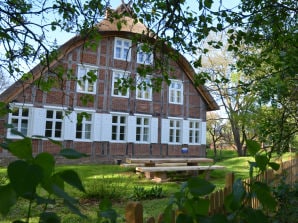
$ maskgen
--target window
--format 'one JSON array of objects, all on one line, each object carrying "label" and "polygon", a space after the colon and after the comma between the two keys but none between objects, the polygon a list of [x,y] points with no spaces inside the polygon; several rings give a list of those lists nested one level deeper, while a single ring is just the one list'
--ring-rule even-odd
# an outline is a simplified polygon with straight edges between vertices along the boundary
[{"label": "window", "polygon": [[[26,136],[28,135],[28,131],[29,115],[29,108],[19,107],[14,107],[10,110],[12,110],[11,114],[10,123],[13,127],[14,130],[16,130]],[[11,134],[15,136],[15,134],[11,133]]]},{"label": "window", "polygon": [[114,53],[114,58],[117,59],[123,60],[130,61],[131,55],[131,40],[119,38],[115,38]]},{"label": "window", "polygon": [[150,123],[150,121],[149,117],[136,117],[136,141],[139,142],[149,142]]},{"label": "window", "polygon": [[122,79],[127,77],[127,73],[126,75],[125,72],[119,71],[115,71],[113,72],[112,89],[112,96],[125,97],[129,97],[129,90],[127,89],[119,88],[121,87]]},{"label": "window", "polygon": [[199,144],[199,140],[200,134],[199,136],[200,130],[200,121],[196,120],[189,120],[189,143],[192,144]]},{"label": "window", "polygon": [[153,55],[150,48],[145,44],[139,44],[137,50],[137,63],[148,65],[153,64]]},{"label": "window", "polygon": [[181,120],[170,120],[169,127],[169,142],[172,143],[181,143],[181,130],[182,126],[181,124]]},{"label": "window", "polygon": [[152,90],[150,77],[143,77],[137,76],[137,82],[136,93],[136,97],[137,99],[148,100],[152,100]]},{"label": "window", "polygon": [[93,94],[95,94],[96,90],[97,69],[98,68],[93,67],[80,65],[79,67],[78,65],[78,72],[77,91],[79,92]]},{"label": "window", "polygon": [[170,103],[179,104],[183,104],[183,84],[181,80],[171,80],[171,83],[169,87],[169,101]]},{"label": "window", "polygon": [[55,138],[61,138],[62,136],[63,115],[63,113],[62,111],[52,110],[47,110],[46,113],[46,124],[45,135],[46,137]]},{"label": "window", "polygon": [[126,136],[127,120],[127,116],[125,115],[112,115],[112,140],[119,141],[126,141]]},{"label": "window", "polygon": [[92,120],[92,114],[84,113],[78,113],[77,117],[78,117],[77,119],[81,121],[77,121],[76,128],[76,137],[77,139],[81,139],[90,140],[91,138]]}]

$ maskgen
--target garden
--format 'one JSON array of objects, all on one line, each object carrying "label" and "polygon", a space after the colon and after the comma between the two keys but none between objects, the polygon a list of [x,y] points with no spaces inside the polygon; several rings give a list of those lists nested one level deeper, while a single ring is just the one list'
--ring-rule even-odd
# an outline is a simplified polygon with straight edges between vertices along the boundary
[{"label": "garden", "polygon": [[[32,217],[29,222],[39,222],[39,214],[46,208],[48,212],[55,212],[62,220],[62,222],[98,222],[98,214],[101,208],[100,205],[107,201],[111,201],[112,206],[119,216],[118,221],[124,221],[125,207],[129,201],[139,201],[143,205],[144,213],[144,218],[155,217],[162,213],[169,202],[171,195],[177,192],[186,179],[185,177],[177,174],[171,174],[171,181],[158,184],[147,179],[144,176],[136,174],[134,168],[117,165],[89,164],[91,165],[57,165],[55,171],[60,172],[62,171],[75,170],[82,182],[85,192],[76,189],[69,184],[65,184],[65,191],[72,197],[76,199],[72,202],[77,202],[81,214],[76,214],[76,210],[70,211],[69,205],[65,205],[64,199],[56,199],[43,205],[33,202],[32,204],[25,199],[19,198],[17,204],[12,207],[5,218],[1,218],[1,222],[10,222],[20,219],[26,219],[29,209]],[[223,188],[225,184],[225,175],[229,172],[235,172],[235,178],[245,179],[249,177],[249,161],[252,161],[253,157],[238,157],[234,150],[223,150],[217,160],[216,164],[225,166],[225,170],[213,170],[210,176],[210,182],[216,186],[215,190]],[[6,173],[6,168],[0,167],[0,185],[5,184],[7,180]],[[282,160],[293,158],[294,154],[288,153],[283,155]],[[37,188],[40,196],[46,196],[46,192],[41,188]],[[209,150],[207,156],[214,159],[213,152]],[[205,177],[201,174],[199,177]]]}]

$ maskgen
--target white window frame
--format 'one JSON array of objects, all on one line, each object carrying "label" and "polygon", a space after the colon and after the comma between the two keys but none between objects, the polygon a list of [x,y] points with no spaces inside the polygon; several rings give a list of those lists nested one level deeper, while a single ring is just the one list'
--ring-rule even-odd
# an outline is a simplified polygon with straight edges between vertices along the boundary
[{"label": "white window frame", "polygon": [[[55,139],[59,140],[63,139],[64,123],[64,112],[61,110],[46,108],[45,128],[44,133],[45,137],[52,138],[50,139]],[[60,137],[57,137],[56,134],[57,129],[56,128],[56,124],[57,124],[60,123],[61,125],[60,132]],[[53,117],[47,117],[47,113],[48,111],[52,111],[53,113]],[[51,129],[47,129],[47,123],[50,122],[52,123],[52,125]],[[59,118],[57,118],[57,113],[60,112],[61,112],[61,119]],[[51,131],[51,132],[50,136],[46,134],[48,132],[46,131]],[[73,129],[72,131],[74,131]]]},{"label": "white window frame", "polygon": [[[30,106],[22,104],[23,105],[14,105],[16,104],[12,105],[10,109],[12,110],[14,109],[18,109],[17,112],[17,114],[15,115],[11,112],[8,117],[8,124],[13,125],[13,120],[16,120],[16,127],[15,125],[13,129],[14,129],[20,132],[25,136],[30,136],[30,129],[31,109],[32,105]],[[16,135],[11,132],[11,128],[9,128],[7,132],[7,137],[10,138],[22,138],[18,135]],[[24,130],[23,121],[27,121],[26,132],[24,132]],[[23,113],[24,109],[28,109],[27,116],[23,116]]]},{"label": "white window frame", "polygon": [[[127,141],[128,127],[128,114],[124,113],[112,113],[111,126],[111,141],[116,142],[125,142]],[[123,123],[122,121],[123,117],[125,119]],[[114,122],[114,121],[116,117],[116,122]],[[124,135],[123,136],[123,137],[120,136]]]},{"label": "white window frame", "polygon": [[[93,71],[97,76],[98,72],[98,67],[87,65],[79,64],[77,68],[77,76],[78,80],[77,83],[77,92],[88,94],[95,94],[96,92],[97,80],[91,83],[88,80],[88,72]],[[92,90],[88,89],[91,87]],[[81,82],[82,84],[78,83]],[[83,80],[84,79],[86,80]]]},{"label": "white window frame", "polygon": [[147,65],[152,65],[153,63],[153,53],[151,52],[144,52],[142,49],[142,48],[144,44],[138,44],[137,49],[137,63]]},{"label": "white window frame", "polygon": [[[150,86],[151,84],[151,79],[149,75],[145,77],[141,77],[140,75],[137,75],[136,98],[136,99],[143,100],[152,101],[152,87]],[[143,82],[146,82],[146,87],[141,84],[141,89],[139,88],[139,84]]]},{"label": "white window frame", "polygon": [[128,73],[123,71],[117,70],[113,70],[112,83],[112,91],[111,89],[112,96],[117,97],[121,97],[128,98],[129,96],[129,89],[127,89],[126,94],[122,94],[122,92],[118,89],[116,85],[118,84],[118,79],[125,78],[129,77],[128,76]]},{"label": "white window frame", "polygon": [[[136,125],[135,126],[136,130],[135,139],[136,143],[149,143],[151,140],[151,116],[145,116],[137,115],[135,121]],[[148,120],[148,123],[146,124],[145,125],[145,120]],[[147,137],[147,139],[145,139],[145,134]],[[139,120],[142,122],[138,123],[138,121]],[[147,131],[147,133],[144,132]],[[139,135],[139,140],[138,138]]]},{"label": "white window frame", "polygon": [[[168,140],[169,144],[181,144],[182,142],[182,136],[183,124],[182,119],[177,119],[169,118],[169,136]],[[179,137],[178,141],[177,138],[177,137]]]},{"label": "white window frame", "polygon": [[189,124],[188,128],[189,134],[189,144],[194,145],[199,145],[201,142],[201,120],[199,119],[189,119]]},{"label": "white window frame", "polygon": [[[183,104],[183,84],[182,80],[173,80],[172,78],[169,88],[169,103],[176,104]],[[180,89],[179,87],[180,85]]]},{"label": "white window frame", "polygon": [[129,61],[131,60],[131,50],[132,42],[131,40],[117,37],[115,38],[114,47],[114,59]]},{"label": "white window frame", "polygon": [[[90,119],[88,121],[85,116],[83,118],[81,124],[80,122],[81,130],[78,131],[79,124],[77,119],[76,120],[75,137],[77,141],[91,141],[93,138],[93,126],[94,120],[93,113],[87,112],[86,112],[89,116]],[[78,137],[78,133],[81,132],[81,137]],[[83,112],[77,112],[77,118],[78,116],[79,114]],[[89,130],[87,128],[87,126],[89,126]],[[88,136],[87,138],[88,134],[89,131],[89,137]]]}]

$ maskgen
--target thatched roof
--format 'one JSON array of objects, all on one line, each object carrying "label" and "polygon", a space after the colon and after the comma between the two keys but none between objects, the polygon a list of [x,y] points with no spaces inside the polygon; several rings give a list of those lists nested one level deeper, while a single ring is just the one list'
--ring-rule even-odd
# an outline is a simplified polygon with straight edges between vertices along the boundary
[{"label": "thatched roof", "polygon": [[[107,17],[97,24],[98,31],[102,37],[109,36],[127,36],[137,34],[146,34],[153,37],[153,34],[146,26],[130,16],[133,13],[131,9],[128,5],[121,5],[115,10],[108,10]],[[33,78],[29,81],[23,82],[25,81],[19,80],[17,81],[7,89],[0,95],[0,101],[8,103],[14,100],[22,91],[28,87],[44,73],[47,71],[47,67],[45,67],[39,64],[31,70]],[[85,40],[80,36],[76,36],[71,39],[65,43],[58,49],[60,53],[58,59],[50,64],[49,67],[51,67],[55,65],[59,59],[63,58],[69,52],[75,48],[83,44]],[[214,99],[204,85],[199,85],[201,86],[196,86],[196,88],[206,102],[208,111],[217,110],[219,109],[219,107]],[[187,60],[183,55],[179,54],[178,60],[176,61],[189,78],[194,84],[195,71]],[[109,13],[114,13],[123,14],[120,19],[120,21],[112,18]],[[121,29],[119,29],[119,24],[121,24]]]}]

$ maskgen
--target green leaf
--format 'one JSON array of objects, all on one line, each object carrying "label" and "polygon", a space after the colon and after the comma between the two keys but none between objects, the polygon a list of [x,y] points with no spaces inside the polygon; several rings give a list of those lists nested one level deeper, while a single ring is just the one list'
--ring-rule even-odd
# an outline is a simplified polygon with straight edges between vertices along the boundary
[{"label": "green leaf", "polygon": [[16,204],[17,200],[17,197],[16,192],[15,192],[10,184],[4,186],[0,186],[0,213],[5,216],[9,211],[12,206]]},{"label": "green leaf", "polygon": [[69,148],[65,148],[65,149],[60,150],[59,156],[60,155],[66,158],[71,159],[77,159],[85,157],[88,157],[88,155],[83,153],[81,153],[73,149]]},{"label": "green leaf", "polygon": [[272,169],[276,171],[280,168],[280,164],[273,162],[269,162],[268,164]]},{"label": "green leaf", "polygon": [[181,213],[177,216],[176,221],[176,223],[192,223],[194,222],[192,218],[192,217],[189,216],[183,213]]},{"label": "green leaf", "polygon": [[[210,222],[215,223],[228,223],[228,221],[225,215],[221,214],[216,214],[210,217],[210,221],[208,222],[212,223]],[[200,222],[205,223],[204,221],[200,221]]]},{"label": "green leaf", "polygon": [[41,181],[43,176],[42,168],[37,165],[33,164],[29,164],[24,161],[21,160],[17,160],[9,164],[8,169],[7,167],[8,176],[10,180],[12,186],[18,195],[28,199],[33,199],[35,195],[37,185],[42,182]]},{"label": "green leaf", "polygon": [[9,113],[9,109],[6,103],[2,102],[0,102],[0,117],[2,117],[8,114]]},{"label": "green leaf", "polygon": [[196,177],[192,177],[194,178],[190,178],[187,182],[190,193],[194,196],[201,196],[210,194],[214,189],[215,187],[216,186],[207,181],[203,179]]},{"label": "green leaf", "polygon": [[79,190],[83,192],[85,192],[85,190],[82,184],[82,182],[79,177],[77,173],[73,170],[66,170],[62,172],[60,172],[58,173],[61,178],[66,182]]},{"label": "green leaf", "polygon": [[77,200],[74,198],[70,196],[61,188],[56,185],[53,185],[53,190],[55,195],[63,199],[64,201],[64,203],[73,213],[78,215],[82,217],[87,217],[81,213],[79,209],[74,205],[77,204]]},{"label": "green leaf", "polygon": [[205,6],[210,9],[213,3],[213,0],[205,0],[204,3]]},{"label": "green leaf", "polygon": [[257,141],[253,140],[247,140],[246,142],[247,148],[250,154],[250,155],[254,156],[259,150],[260,152],[261,146]]},{"label": "green leaf", "polygon": [[274,210],[277,204],[276,200],[274,198],[271,193],[270,189],[267,184],[260,182],[256,182],[252,185],[252,189],[254,193],[255,192],[257,199],[261,202],[264,207],[270,209],[270,210]]},{"label": "green leaf", "polygon": [[14,155],[20,159],[31,160],[33,159],[32,154],[32,144],[31,139],[26,137],[26,138],[14,141],[9,143],[8,146],[9,151]]},{"label": "green leaf", "polygon": [[246,220],[249,223],[267,223],[268,221],[268,219],[261,210],[257,210],[250,208],[244,208],[242,212],[242,218]]},{"label": "green leaf", "polygon": [[52,174],[54,170],[55,164],[55,160],[53,156],[53,155],[44,152],[39,154],[35,157],[34,162],[35,164],[40,166],[41,167],[43,171],[43,175],[44,179],[49,178]]},{"label": "green leaf", "polygon": [[39,223],[60,223],[61,221],[61,220],[57,214],[53,212],[45,212],[41,213],[39,217],[40,217]]},{"label": "green leaf", "polygon": [[256,155],[255,159],[257,166],[261,171],[265,171],[266,169],[266,167],[269,162],[269,158],[265,155]]},{"label": "green leaf", "polygon": [[233,187],[233,191],[228,197],[225,203],[227,207],[231,209],[232,210],[236,210],[241,206],[243,197],[244,197],[245,193],[245,191],[242,180],[240,179],[238,179],[234,182]]},{"label": "green leaf", "polygon": [[116,211],[112,209],[112,202],[110,200],[106,199],[104,199],[101,203],[100,201],[99,208],[98,216],[99,218],[110,219],[111,221],[112,222],[116,222],[116,220],[118,216]]}]

